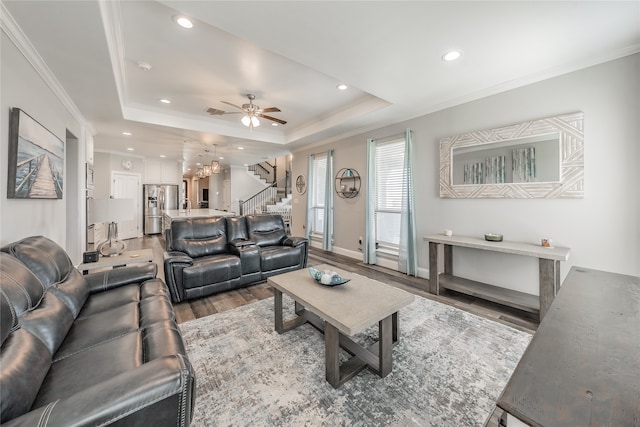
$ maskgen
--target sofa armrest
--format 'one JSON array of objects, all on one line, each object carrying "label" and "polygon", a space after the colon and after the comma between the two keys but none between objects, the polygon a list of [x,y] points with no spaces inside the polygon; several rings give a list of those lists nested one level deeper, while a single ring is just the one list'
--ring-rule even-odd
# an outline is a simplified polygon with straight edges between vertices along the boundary
[{"label": "sofa armrest", "polygon": [[173,302],[181,302],[184,298],[184,289],[182,279],[182,270],[187,267],[193,264],[193,259],[184,252],[175,251],[164,252],[164,261],[165,281],[169,289],[171,296]]},{"label": "sofa armrest", "polygon": [[241,267],[243,276],[261,272],[260,271],[260,250],[255,241],[244,239],[238,239],[228,242],[229,252],[230,253],[241,258]]},{"label": "sofa armrest", "polygon": [[229,247],[231,252],[232,251],[237,250],[244,247],[249,246],[256,245],[256,242],[252,240],[242,239],[236,239],[228,242]]},{"label": "sofa armrest", "polygon": [[302,245],[308,244],[308,239],[303,237],[289,236],[291,237],[287,237],[283,242],[283,245],[288,246],[296,247]]},{"label": "sofa armrest", "polygon": [[128,284],[137,283],[156,278],[157,272],[157,265],[154,263],[144,263],[115,268],[85,275],[84,277],[89,285],[90,293],[100,292]]},{"label": "sofa armrest", "polygon": [[[188,360],[179,354],[156,359],[90,387],[80,392],[31,411],[4,424],[8,427],[46,425],[54,426],[87,425],[108,425],[116,423],[127,425],[189,426],[192,416],[192,409],[195,402],[195,374]],[[43,425],[42,420],[47,420]]]},{"label": "sofa armrest", "polygon": [[164,262],[165,266],[168,264],[186,264],[190,265],[193,263],[193,259],[184,252],[176,251],[170,251],[164,253]]}]

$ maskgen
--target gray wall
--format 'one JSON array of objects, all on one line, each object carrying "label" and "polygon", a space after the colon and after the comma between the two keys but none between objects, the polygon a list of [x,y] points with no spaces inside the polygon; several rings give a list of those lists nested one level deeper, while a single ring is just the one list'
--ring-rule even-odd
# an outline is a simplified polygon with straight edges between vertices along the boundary
[{"label": "gray wall", "polygon": [[[365,179],[366,138],[380,138],[399,133],[408,127],[414,131],[417,228],[419,239],[419,266],[423,275],[428,269],[428,248],[421,236],[441,232],[446,228],[453,229],[454,234],[480,236],[487,232],[503,233],[506,240],[538,243],[541,237],[553,238],[556,245],[570,247],[572,251],[569,262],[562,264],[562,277],[575,265],[635,275],[640,275],[640,191],[636,188],[640,182],[640,169],[637,164],[640,158],[640,54],[617,60],[488,97],[326,145],[294,152],[293,179],[300,174],[307,176],[306,155],[335,148],[335,170],[345,167],[356,168]],[[515,199],[510,200],[480,199],[451,200],[439,198],[439,139],[460,133],[503,126],[574,111],[583,111],[585,115],[585,198],[576,200],[562,199]],[[460,249],[454,249],[454,267],[457,275],[537,294],[537,262],[530,258]],[[358,239],[364,232],[364,190],[354,199],[335,198],[335,251],[359,256]],[[304,234],[306,195],[300,196],[294,191],[293,214],[293,232],[299,235]]]},{"label": "gray wall", "polygon": [[[2,67],[0,75],[0,159],[2,163],[2,173],[0,173],[0,244],[5,244],[32,235],[43,235],[50,238],[69,250],[72,261],[78,262],[85,245],[84,163],[86,150],[85,136],[88,132],[55,93],[36,68],[25,57],[29,52],[15,45],[7,35],[7,31],[14,31],[3,28],[0,34],[0,63]],[[79,141],[69,146],[65,145],[65,164],[63,200],[39,200],[7,199],[7,163],[9,124],[9,112],[14,106],[22,109],[64,142],[68,129]],[[70,194],[79,200],[74,202],[66,200]],[[68,156],[68,150],[77,150],[72,156]],[[75,213],[68,213],[66,209],[76,209]],[[74,166],[70,168],[69,159],[74,162]]]}]

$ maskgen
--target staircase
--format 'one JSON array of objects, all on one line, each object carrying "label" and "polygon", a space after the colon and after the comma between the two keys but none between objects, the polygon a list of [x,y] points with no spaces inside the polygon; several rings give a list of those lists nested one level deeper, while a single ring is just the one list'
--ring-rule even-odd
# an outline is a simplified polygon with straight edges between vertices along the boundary
[{"label": "staircase", "polygon": [[240,215],[259,213],[290,211],[291,201],[291,173],[287,170],[284,178],[276,181],[276,167],[268,162],[262,162],[247,167],[251,171],[266,182],[269,186],[244,201],[239,201]]}]

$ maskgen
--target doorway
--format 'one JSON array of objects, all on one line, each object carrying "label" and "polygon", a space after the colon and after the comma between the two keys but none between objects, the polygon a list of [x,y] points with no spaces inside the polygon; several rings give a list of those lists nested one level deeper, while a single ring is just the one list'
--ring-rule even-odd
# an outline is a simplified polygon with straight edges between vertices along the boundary
[{"label": "doorway", "polygon": [[82,212],[81,200],[84,200],[83,194],[84,184],[84,180],[79,179],[83,170],[80,166],[81,162],[79,152],[80,147],[77,138],[67,128],[66,133],[66,158],[65,187],[66,221],[66,239],[65,248],[74,263],[78,261],[85,246],[83,240],[84,233],[81,232],[86,229],[86,219]]},{"label": "doorway", "polygon": [[118,223],[118,238],[123,240],[131,238],[142,237],[142,213],[141,209],[142,193],[141,174],[112,171],[111,180],[111,196],[116,199],[120,198],[133,200],[133,219],[128,221],[122,221]]}]

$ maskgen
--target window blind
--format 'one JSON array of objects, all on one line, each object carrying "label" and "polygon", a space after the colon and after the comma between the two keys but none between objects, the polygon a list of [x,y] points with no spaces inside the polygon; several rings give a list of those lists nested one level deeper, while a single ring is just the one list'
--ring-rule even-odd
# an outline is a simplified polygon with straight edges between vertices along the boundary
[{"label": "window blind", "polygon": [[375,161],[375,186],[376,190],[375,201],[376,241],[381,244],[395,248],[399,246],[402,197],[402,186],[405,144],[404,138],[390,141],[377,143]]},{"label": "window blind", "polygon": [[326,155],[323,156],[317,156],[314,161],[313,188],[312,200],[313,200],[312,206],[313,214],[313,228],[312,232],[316,234],[324,234],[324,221],[323,217],[324,213],[324,204],[326,188],[326,179],[327,159]]}]

